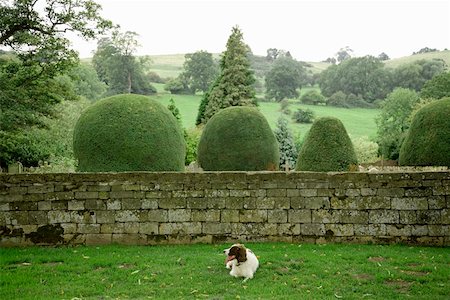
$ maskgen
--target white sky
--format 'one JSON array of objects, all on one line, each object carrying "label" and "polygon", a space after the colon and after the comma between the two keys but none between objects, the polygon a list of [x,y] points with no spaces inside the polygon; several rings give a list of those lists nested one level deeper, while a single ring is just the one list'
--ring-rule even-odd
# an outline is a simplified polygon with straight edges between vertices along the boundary
[{"label": "white sky", "polygon": [[[224,52],[226,42],[234,25],[239,25],[244,35],[244,40],[251,48],[254,54],[265,55],[268,48],[289,50],[296,59],[304,61],[320,61],[332,56],[341,48],[347,46],[354,50],[354,55],[359,56],[370,54],[376,56],[382,52],[386,53],[392,58],[407,56],[424,47],[441,49],[450,48],[450,1],[423,0],[419,1],[396,0],[388,1],[358,0],[346,1],[337,0],[331,1],[284,0],[280,1],[248,0],[235,1],[211,0],[184,1],[166,0],[95,0],[104,7],[101,15],[120,25],[123,31],[134,31],[138,33],[140,46],[137,55],[144,55],[190,53],[200,50],[216,53]],[[85,43],[77,39],[74,43],[74,48],[79,51],[81,57],[90,57],[96,48],[96,42]]]}]

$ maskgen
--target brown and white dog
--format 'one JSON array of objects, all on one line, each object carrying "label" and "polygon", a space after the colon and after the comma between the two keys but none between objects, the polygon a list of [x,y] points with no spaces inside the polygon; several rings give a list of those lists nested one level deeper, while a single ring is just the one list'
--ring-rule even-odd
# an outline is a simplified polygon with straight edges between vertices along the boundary
[{"label": "brown and white dog", "polygon": [[251,250],[246,248],[243,244],[234,244],[229,248],[224,250],[224,253],[227,257],[225,261],[226,268],[231,269],[230,275],[236,277],[244,277],[244,283],[249,279],[253,278],[254,274],[259,266],[259,262],[256,256]]}]

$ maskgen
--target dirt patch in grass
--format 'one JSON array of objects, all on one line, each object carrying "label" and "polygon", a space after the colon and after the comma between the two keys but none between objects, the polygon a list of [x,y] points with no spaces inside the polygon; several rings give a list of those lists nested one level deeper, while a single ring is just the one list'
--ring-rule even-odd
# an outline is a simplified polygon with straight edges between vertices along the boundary
[{"label": "dirt patch in grass", "polygon": [[120,269],[131,269],[136,267],[136,265],[135,264],[131,264],[125,263],[126,264],[121,264],[117,267]]},{"label": "dirt patch in grass", "polygon": [[60,261],[56,261],[54,262],[44,262],[40,264],[43,266],[52,266],[50,267],[61,265],[64,263]]},{"label": "dirt patch in grass", "polygon": [[420,277],[425,276],[429,274],[429,272],[421,271],[405,270],[401,270],[401,274],[402,273],[409,275]]},{"label": "dirt patch in grass", "polygon": [[404,293],[409,291],[409,289],[413,283],[411,282],[399,279],[397,280],[388,280],[384,282],[385,285],[393,287],[399,292],[400,292]]},{"label": "dirt patch in grass", "polygon": [[361,274],[356,274],[350,275],[354,278],[360,280],[373,280],[374,278],[374,276],[369,274],[363,273]]}]

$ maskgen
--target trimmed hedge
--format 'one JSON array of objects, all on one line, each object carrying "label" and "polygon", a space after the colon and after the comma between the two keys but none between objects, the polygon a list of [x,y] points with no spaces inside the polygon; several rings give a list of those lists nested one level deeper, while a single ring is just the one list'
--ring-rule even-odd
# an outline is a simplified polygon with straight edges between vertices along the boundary
[{"label": "trimmed hedge", "polygon": [[316,120],[313,124],[301,148],[297,162],[296,171],[316,171],[320,172],[337,171],[349,171],[351,166],[358,164],[356,154],[352,143],[342,123],[339,119],[330,117],[324,117]]},{"label": "trimmed hedge", "polygon": [[421,108],[414,116],[410,127],[400,150],[399,160],[399,164],[405,166],[446,166],[450,167],[450,96],[441,100],[437,100]]},{"label": "trimmed hedge", "polygon": [[201,136],[198,148],[198,163],[205,171],[250,171],[277,170],[279,163],[279,153],[277,141],[266,119],[256,108],[241,106],[236,106],[224,109],[215,114],[207,123]]},{"label": "trimmed hedge", "polygon": [[177,121],[170,111],[158,102],[145,96],[132,94],[114,96],[98,101],[83,112],[75,126],[73,143],[75,156],[79,163],[78,170],[84,172],[135,171],[184,171],[185,145],[182,131]]}]

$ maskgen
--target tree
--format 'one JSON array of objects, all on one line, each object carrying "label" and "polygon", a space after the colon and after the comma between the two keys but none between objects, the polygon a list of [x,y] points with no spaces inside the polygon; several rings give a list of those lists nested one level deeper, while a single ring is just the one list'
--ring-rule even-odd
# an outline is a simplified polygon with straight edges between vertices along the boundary
[{"label": "tree", "polygon": [[272,67],[265,77],[266,91],[266,97],[269,99],[275,99],[276,101],[280,101],[286,98],[296,98],[300,95],[297,90],[301,88],[306,76],[306,72],[300,63],[293,59],[288,57],[281,57],[276,59]]},{"label": "tree", "polygon": [[218,69],[216,64],[211,53],[204,51],[197,51],[197,52],[185,55],[185,61],[183,65],[184,70],[181,76],[182,76],[187,83],[190,89],[193,94],[198,91],[207,92],[210,86],[216,77],[217,77]]},{"label": "tree", "polygon": [[92,62],[98,74],[99,78],[107,84],[108,88],[107,94],[112,95],[125,93],[144,94],[152,94],[157,91],[147,80],[143,71],[143,67],[147,62],[148,57],[136,58],[134,54],[138,46],[137,37],[137,33],[128,31],[123,33],[117,30],[113,32],[112,36],[100,39],[98,43],[97,50],[93,57]]},{"label": "tree", "polygon": [[419,92],[427,81],[432,79],[435,76],[445,71],[446,65],[444,61],[439,59],[427,60],[421,59],[423,60],[418,60],[411,63],[401,65],[394,70],[393,78],[395,87],[401,87],[411,89]]},{"label": "tree", "polygon": [[445,166],[450,167],[450,157],[449,153],[450,145],[450,96],[438,101],[434,101],[423,107],[414,115],[412,122],[405,139],[401,147],[399,158],[400,165],[417,166]]},{"label": "tree", "polygon": [[349,46],[345,46],[347,47],[342,48],[336,53],[337,61],[340,63],[346,60],[351,58],[352,56],[353,51]]},{"label": "tree", "polygon": [[320,89],[319,91],[314,89],[315,90],[310,90],[303,94],[300,98],[300,102],[304,104],[315,105],[319,105],[327,103],[325,97],[320,93]]},{"label": "tree", "polygon": [[390,59],[388,55],[384,52],[382,52],[382,53],[378,55],[378,59],[381,61],[385,61]]},{"label": "tree", "polygon": [[420,98],[427,98],[440,99],[446,97],[450,97],[450,72],[446,72],[435,76],[424,84],[420,92]]},{"label": "tree", "polygon": [[388,93],[390,89],[389,85],[390,79],[390,75],[389,71],[385,69],[383,63],[373,56],[364,56],[366,57],[351,58],[344,61],[338,65],[332,65],[322,72],[319,82],[323,95],[329,97],[340,90],[347,95],[352,94],[361,96],[366,102],[372,102],[377,99],[383,99]]},{"label": "tree", "polygon": [[296,168],[297,171],[315,171],[319,172],[342,171],[349,171],[351,167],[358,164],[357,157],[352,143],[343,124],[339,119],[331,117],[323,117],[316,120],[313,124],[299,152]]},{"label": "tree", "polygon": [[295,168],[295,166],[298,154],[292,133],[288,126],[288,120],[282,116],[280,116],[277,122],[276,127],[274,131],[275,136],[278,142],[280,156],[280,160],[279,169],[282,170],[291,170]]},{"label": "tree", "polygon": [[398,159],[400,148],[406,133],[410,125],[410,115],[419,99],[415,91],[402,88],[397,88],[391,93],[390,93],[382,105],[381,112],[376,121],[378,129],[377,136],[377,143],[379,144],[381,153],[384,158],[392,159],[394,160]]},{"label": "tree", "polygon": [[208,94],[207,103],[205,106],[205,112],[201,119],[204,124],[216,113],[222,109],[231,106],[255,106],[255,93],[253,85],[255,81],[252,71],[250,69],[250,62],[248,58],[249,48],[243,41],[243,34],[237,26],[232,29],[232,33],[227,42],[226,49],[222,56],[220,63],[220,74]]},{"label": "tree", "polygon": [[[43,152],[34,147],[35,143],[26,132],[34,126],[45,126],[45,117],[52,117],[55,113],[55,105],[63,101],[77,98],[73,92],[73,88],[67,80],[58,79],[59,75],[65,74],[78,63],[78,54],[70,48],[70,44],[65,34],[69,32],[75,33],[86,39],[91,39],[111,28],[113,23],[102,18],[99,13],[102,8],[93,1],[81,0],[2,0],[0,7],[0,46],[12,51],[1,55],[0,62],[0,135],[9,137],[0,139],[1,153],[6,149],[11,149],[9,145],[19,145],[22,151],[8,152],[13,155],[8,158],[0,159],[0,165],[6,164],[14,160],[22,160],[27,164],[33,164]],[[36,156],[31,153],[42,153]],[[36,158],[29,159],[30,155]]]}]

